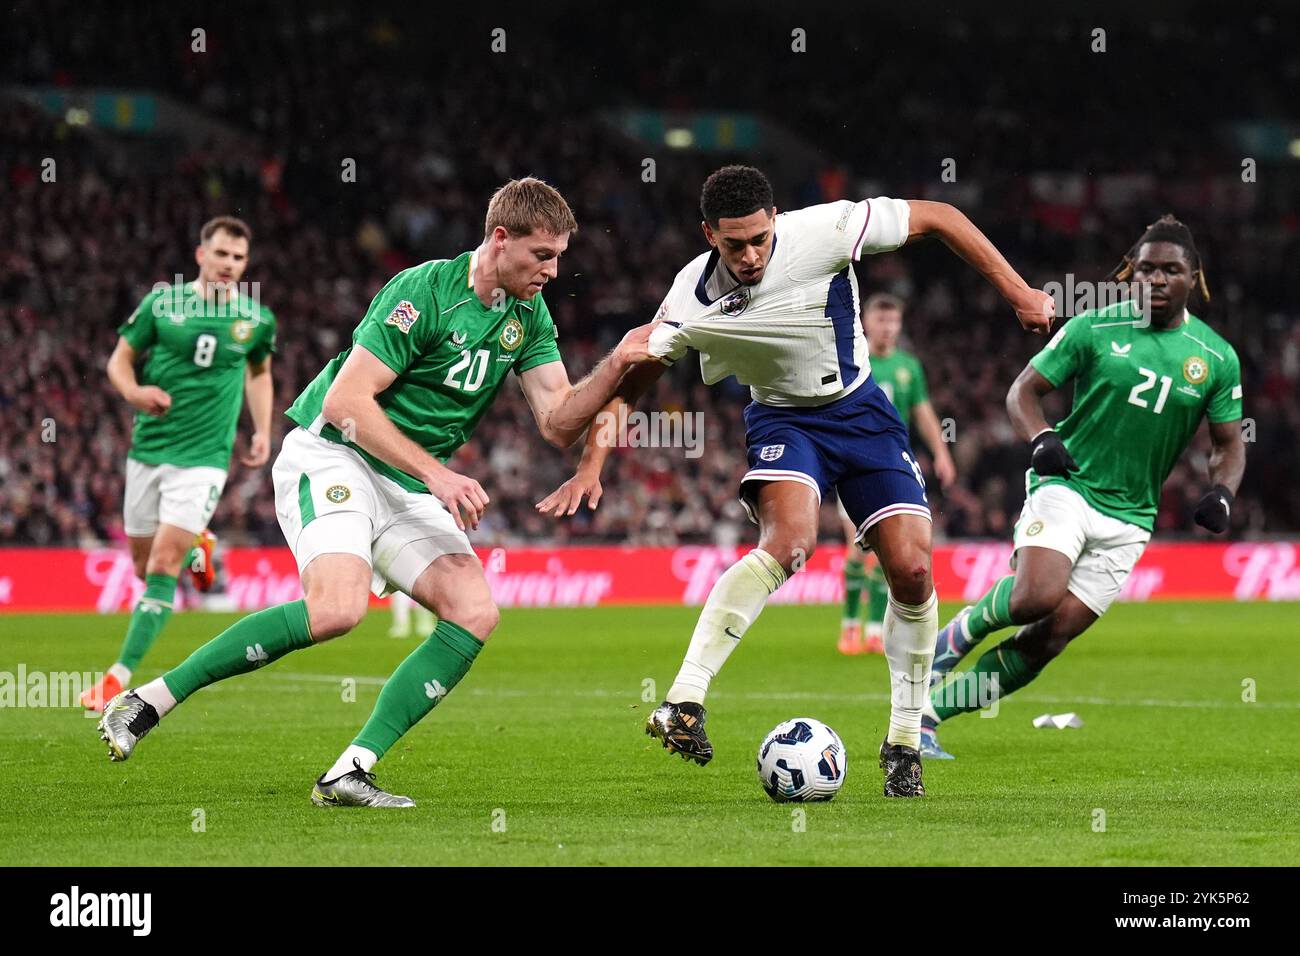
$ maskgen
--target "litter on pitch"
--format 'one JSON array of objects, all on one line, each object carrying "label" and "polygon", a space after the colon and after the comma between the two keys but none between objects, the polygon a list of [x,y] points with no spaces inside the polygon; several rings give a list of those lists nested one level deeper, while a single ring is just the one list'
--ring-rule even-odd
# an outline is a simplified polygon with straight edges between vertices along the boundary
[{"label": "litter on pitch", "polygon": [[1058,715],[1046,714],[1040,715],[1033,720],[1033,727],[1042,728],[1054,727],[1059,729],[1083,727],[1083,721],[1077,714],[1070,712]]}]

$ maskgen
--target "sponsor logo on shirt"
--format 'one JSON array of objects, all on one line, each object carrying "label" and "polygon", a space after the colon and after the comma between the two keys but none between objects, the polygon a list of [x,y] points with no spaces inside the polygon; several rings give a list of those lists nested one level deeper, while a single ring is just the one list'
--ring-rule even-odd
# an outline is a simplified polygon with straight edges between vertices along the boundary
[{"label": "sponsor logo on shirt", "polygon": [[1208,375],[1208,363],[1199,356],[1191,356],[1183,362],[1182,372],[1187,382],[1194,385],[1205,381]]},{"label": "sponsor logo on shirt", "polygon": [[1111,344],[1112,350],[1112,356],[1123,357],[1127,357],[1132,347],[1132,343],[1129,343],[1122,346],[1112,340]]},{"label": "sponsor logo on shirt", "polygon": [[748,306],[750,299],[750,291],[746,288],[741,288],[731,293],[722,299],[719,305],[720,310],[723,315],[734,316],[741,314]]},{"label": "sponsor logo on shirt", "polygon": [[396,326],[403,334],[409,334],[410,329],[419,317],[420,313],[409,300],[401,300],[385,321],[385,324]]},{"label": "sponsor logo on shirt", "polygon": [[462,331],[453,331],[451,335],[451,341],[454,346],[458,348],[464,345],[466,340],[466,334]]},{"label": "sponsor logo on shirt", "polygon": [[517,319],[512,316],[505,324],[499,339],[500,346],[508,351],[513,351],[522,343],[524,336],[523,324]]}]

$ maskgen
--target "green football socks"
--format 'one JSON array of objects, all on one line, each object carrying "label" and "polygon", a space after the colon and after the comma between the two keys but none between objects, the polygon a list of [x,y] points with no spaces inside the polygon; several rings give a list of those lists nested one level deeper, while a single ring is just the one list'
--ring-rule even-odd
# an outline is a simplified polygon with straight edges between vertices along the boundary
[{"label": "green football socks", "polygon": [[130,671],[134,671],[160,634],[172,613],[177,581],[177,576],[160,573],[147,574],[145,591],[134,609],[117,662]]},{"label": "green football socks", "polygon": [[965,624],[972,646],[980,642],[991,633],[1011,625],[1010,601],[1015,575],[1006,575],[1000,579],[974,604]]},{"label": "green football socks", "polygon": [[855,556],[847,558],[844,565],[844,580],[845,594],[842,619],[845,626],[857,621],[860,611],[862,593],[866,580],[863,558],[855,554]]},{"label": "green football socks", "polygon": [[943,721],[957,714],[984,709],[1032,681],[1041,672],[1030,667],[1014,644],[1015,637],[982,654],[972,669],[960,673],[931,690],[930,705],[938,720]]},{"label": "green football socks", "polygon": [[440,620],[427,640],[406,657],[383,686],[371,716],[353,742],[354,746],[364,748],[379,758],[401,737],[433,709],[467,673],[482,647],[482,643],[468,631],[447,620]]},{"label": "green football socks", "polygon": [[305,599],[273,607],[248,615],[195,651],[180,665],[163,675],[163,681],[178,704],[199,689],[226,678],[250,672],[275,660],[294,650],[312,645]]}]

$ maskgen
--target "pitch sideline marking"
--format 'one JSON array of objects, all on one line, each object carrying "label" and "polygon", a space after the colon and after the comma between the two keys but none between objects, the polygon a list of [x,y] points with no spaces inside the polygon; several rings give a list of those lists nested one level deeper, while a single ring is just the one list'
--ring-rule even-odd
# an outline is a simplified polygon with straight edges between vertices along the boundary
[{"label": "pitch sideline marking", "polygon": [[[1017,694],[1015,699],[1037,703],[1060,704],[1084,704],[1092,706],[1131,706],[1197,709],[1226,709],[1240,707],[1242,703],[1223,701],[1188,701],[1147,698],[1124,700],[1090,696],[1068,697],[1034,694]],[[714,692],[713,696],[725,699],[863,702],[890,702],[890,695],[882,693],[843,694],[804,692],[770,693],[760,692]],[[569,697],[622,698],[638,696],[632,692],[614,692],[602,689],[570,691],[540,691],[499,688],[474,687],[462,689],[461,694],[494,697]],[[361,685],[382,687],[388,678],[367,676],[269,672],[261,676],[282,681],[336,684],[347,677]],[[1255,702],[1248,706],[1269,709],[1300,710],[1300,702]]]}]

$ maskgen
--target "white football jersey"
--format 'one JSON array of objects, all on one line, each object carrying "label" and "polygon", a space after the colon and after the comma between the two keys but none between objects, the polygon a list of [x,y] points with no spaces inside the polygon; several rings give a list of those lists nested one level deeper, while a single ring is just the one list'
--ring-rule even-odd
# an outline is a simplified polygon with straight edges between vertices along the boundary
[{"label": "white football jersey", "polygon": [[756,285],[742,285],[723,264],[716,249],[700,255],[678,274],[656,317],[661,323],[650,333],[650,351],[668,365],[681,358],[689,347],[699,351],[703,381],[709,385],[731,375],[750,387],[753,400],[771,406],[817,406],[845,396],[866,381],[870,371],[867,344],[860,324],[858,287],[850,262],[862,255],[895,250],[908,239],[910,209],[906,201],[879,197],[859,202],[845,200],[778,214],[775,218],[773,247],[763,276]]}]

